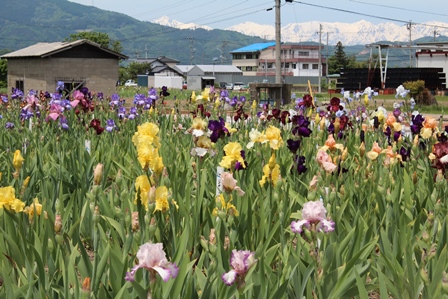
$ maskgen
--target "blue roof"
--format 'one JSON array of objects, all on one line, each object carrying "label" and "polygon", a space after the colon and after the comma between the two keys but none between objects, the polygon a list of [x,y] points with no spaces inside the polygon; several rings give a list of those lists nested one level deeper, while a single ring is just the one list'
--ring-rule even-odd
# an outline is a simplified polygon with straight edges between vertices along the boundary
[{"label": "blue roof", "polygon": [[247,52],[256,52],[267,48],[276,44],[275,42],[268,42],[264,43],[257,43],[246,46],[232,51],[229,53]]}]

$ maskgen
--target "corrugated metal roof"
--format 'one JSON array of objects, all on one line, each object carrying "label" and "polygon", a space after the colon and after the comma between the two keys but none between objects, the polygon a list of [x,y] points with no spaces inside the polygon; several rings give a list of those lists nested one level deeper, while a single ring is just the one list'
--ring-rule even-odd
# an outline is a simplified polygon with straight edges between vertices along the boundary
[{"label": "corrugated metal roof", "polygon": [[127,56],[108,49],[102,48],[97,44],[88,40],[82,39],[84,40],[78,40],[71,42],[62,42],[42,43],[38,43],[30,46],[1,56],[1,58],[10,58],[33,57],[43,57],[66,50],[67,49],[86,43],[90,44],[99,48],[104,51],[111,53],[121,58],[127,59]]},{"label": "corrugated metal roof", "polygon": [[213,72],[213,71],[218,73],[242,73],[242,71],[235,66],[231,65],[197,65],[198,68],[205,72]]},{"label": "corrugated metal roof", "polygon": [[246,46],[232,51],[229,53],[247,52],[255,52],[260,51],[276,44],[275,42],[268,42],[264,43],[257,43]]},{"label": "corrugated metal roof", "polygon": [[182,73],[186,73],[194,67],[194,65],[176,65],[172,68],[174,68],[181,72]]}]

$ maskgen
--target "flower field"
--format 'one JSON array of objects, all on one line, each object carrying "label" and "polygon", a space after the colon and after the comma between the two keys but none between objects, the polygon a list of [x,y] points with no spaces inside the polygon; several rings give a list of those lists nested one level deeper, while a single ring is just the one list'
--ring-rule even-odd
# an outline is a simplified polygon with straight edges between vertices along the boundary
[{"label": "flower field", "polygon": [[166,88],[145,90],[126,101],[117,94],[105,95],[84,89],[65,95],[61,81],[54,92],[15,91],[2,97],[0,125],[0,291],[0,298],[395,298],[448,298],[448,237],[447,208],[448,128],[431,117],[420,114],[411,107],[397,103],[392,111],[372,106],[372,93],[358,100],[334,97],[325,103],[316,103],[311,94],[295,99],[291,105],[278,109],[253,103],[244,97],[208,89],[200,92],[171,94]]}]

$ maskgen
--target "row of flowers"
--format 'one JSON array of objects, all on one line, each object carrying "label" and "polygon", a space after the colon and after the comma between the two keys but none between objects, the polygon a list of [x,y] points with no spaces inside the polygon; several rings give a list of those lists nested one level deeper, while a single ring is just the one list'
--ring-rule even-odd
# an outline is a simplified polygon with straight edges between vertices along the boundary
[{"label": "row of flowers", "polygon": [[[183,198],[172,198],[172,185],[182,178],[170,176],[176,162],[167,158],[174,151],[180,156],[185,150],[194,162],[195,184],[199,184],[202,171],[215,172],[214,170],[201,168],[204,162],[222,168],[216,187],[214,207],[210,211],[217,224],[223,222],[230,230],[235,224],[230,221],[236,217],[244,218],[239,208],[242,202],[233,196],[243,197],[245,201],[257,191],[278,193],[286,185],[293,190],[299,190],[300,183],[306,185],[308,201],[301,203],[301,209],[284,228],[299,236],[317,250],[324,234],[338,229],[333,208],[327,217],[332,194],[339,191],[336,186],[348,176],[362,170],[368,173],[378,172],[382,167],[391,173],[402,168],[417,172],[416,159],[431,164],[435,171],[433,181],[446,183],[448,155],[448,127],[443,128],[432,117],[424,117],[418,113],[402,113],[399,106],[390,113],[380,107],[370,114],[367,107],[361,106],[351,110],[338,98],[331,98],[329,103],[318,107],[310,94],[296,100],[296,108],[281,110],[265,106],[249,105],[245,99],[231,101],[226,94],[217,94],[212,90],[206,90],[199,96],[192,94],[188,100],[191,118],[176,112],[174,107],[171,114],[158,113],[158,100],[167,96],[167,90],[149,90],[148,95],[136,95],[131,108],[117,94],[107,98],[100,94],[93,94],[85,88],[68,96],[58,88],[55,93],[38,93],[31,91],[25,96],[15,89],[10,99],[3,97],[2,116],[5,127],[3,135],[19,136],[25,132],[27,138],[53,133],[58,137],[81,136],[113,146],[114,141],[130,139],[134,147],[130,152],[138,163],[130,167],[136,171],[128,172],[127,177],[133,180],[132,211],[132,230],[137,231],[142,222],[142,212],[149,218],[149,223],[156,222],[163,226],[175,217]],[[18,144],[27,144],[23,137],[3,147],[14,148],[13,171],[8,170],[12,162],[1,169],[1,182],[12,182],[10,186],[0,188],[0,207],[11,213],[27,212],[29,219],[42,214],[44,209],[51,210],[54,204],[47,202],[43,207],[37,198],[20,200],[15,195],[28,186],[31,161],[35,155],[33,148],[28,148],[25,161],[20,150],[15,150]],[[163,249],[171,245],[153,236],[148,243],[144,241],[135,254],[138,261],[126,275],[125,280],[134,282],[138,268],[149,269],[150,281],[155,281],[157,272],[165,282],[179,275],[179,265],[169,262]],[[244,290],[246,277],[261,256],[250,250],[232,248],[229,271],[220,273],[222,281],[227,285],[236,284],[238,289]],[[97,164],[93,174],[93,185],[100,186],[112,178],[101,173],[112,165]],[[59,234],[62,211],[56,211],[55,232]],[[176,139],[181,144],[189,144],[188,148],[170,148],[167,144],[176,144]],[[93,215],[100,215],[101,211],[96,202],[92,202]],[[249,186],[252,173],[258,186]],[[185,213],[184,218],[199,217]],[[314,196],[319,187],[321,198]],[[231,115],[225,109],[226,105],[231,107]],[[23,183],[18,187],[18,181],[24,177]],[[236,184],[243,181],[245,188]],[[105,119],[106,127],[100,125]],[[104,136],[103,131],[112,133]]]}]

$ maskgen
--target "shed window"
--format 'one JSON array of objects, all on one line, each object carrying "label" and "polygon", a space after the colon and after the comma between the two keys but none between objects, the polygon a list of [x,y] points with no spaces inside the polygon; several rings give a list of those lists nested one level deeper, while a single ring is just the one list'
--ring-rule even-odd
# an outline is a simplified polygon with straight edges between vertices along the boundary
[{"label": "shed window", "polygon": [[16,80],[15,87],[17,89],[21,90],[23,93],[24,89],[24,81],[22,80]]}]

